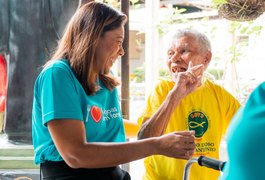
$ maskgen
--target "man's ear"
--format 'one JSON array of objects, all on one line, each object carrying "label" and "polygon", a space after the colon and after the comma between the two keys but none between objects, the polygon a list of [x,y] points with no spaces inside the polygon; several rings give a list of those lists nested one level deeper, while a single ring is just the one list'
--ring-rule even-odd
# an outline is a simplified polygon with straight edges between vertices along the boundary
[{"label": "man's ear", "polygon": [[212,56],[211,50],[210,52],[209,50],[206,54],[204,61],[204,66],[207,67],[208,67],[209,64],[211,60]]}]

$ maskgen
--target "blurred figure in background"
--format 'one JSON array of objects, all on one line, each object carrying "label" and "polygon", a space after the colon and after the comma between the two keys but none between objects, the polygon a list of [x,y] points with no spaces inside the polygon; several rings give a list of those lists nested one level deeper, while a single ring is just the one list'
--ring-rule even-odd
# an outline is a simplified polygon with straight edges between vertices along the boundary
[{"label": "blurred figure in background", "polygon": [[261,180],[265,179],[264,167],[265,157],[264,153],[265,147],[265,85],[265,81],[253,91],[246,103],[236,114],[228,128],[227,135],[228,161],[225,166],[223,174],[220,179],[223,180]]}]

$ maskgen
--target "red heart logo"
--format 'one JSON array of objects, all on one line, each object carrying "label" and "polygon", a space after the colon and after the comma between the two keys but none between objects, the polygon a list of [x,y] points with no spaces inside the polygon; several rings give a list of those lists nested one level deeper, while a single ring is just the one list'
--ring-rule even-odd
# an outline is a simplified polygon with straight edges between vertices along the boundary
[{"label": "red heart logo", "polygon": [[92,117],[92,118],[97,124],[99,122],[102,116],[102,113],[100,108],[96,106],[93,106],[91,109],[90,113]]}]

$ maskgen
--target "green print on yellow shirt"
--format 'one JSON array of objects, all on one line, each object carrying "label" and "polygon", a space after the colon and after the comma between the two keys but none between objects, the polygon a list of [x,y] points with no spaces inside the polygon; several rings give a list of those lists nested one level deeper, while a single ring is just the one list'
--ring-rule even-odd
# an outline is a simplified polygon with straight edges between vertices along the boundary
[{"label": "green print on yellow shirt", "polygon": [[205,132],[207,131],[208,127],[208,120],[206,116],[202,112],[198,111],[193,111],[195,112],[190,113],[188,117],[188,124],[189,130],[194,130],[195,132],[195,137],[198,138],[202,137]]}]

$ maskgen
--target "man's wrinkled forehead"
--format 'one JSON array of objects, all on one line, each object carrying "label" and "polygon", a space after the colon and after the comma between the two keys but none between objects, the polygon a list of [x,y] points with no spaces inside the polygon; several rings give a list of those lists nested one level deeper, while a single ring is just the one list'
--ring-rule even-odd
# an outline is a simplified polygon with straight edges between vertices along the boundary
[{"label": "man's wrinkled forehead", "polygon": [[168,47],[168,49],[177,48],[186,48],[192,45],[190,41],[187,41],[186,37],[184,40],[184,37],[186,36],[181,36],[183,37],[173,39],[169,44]]}]

